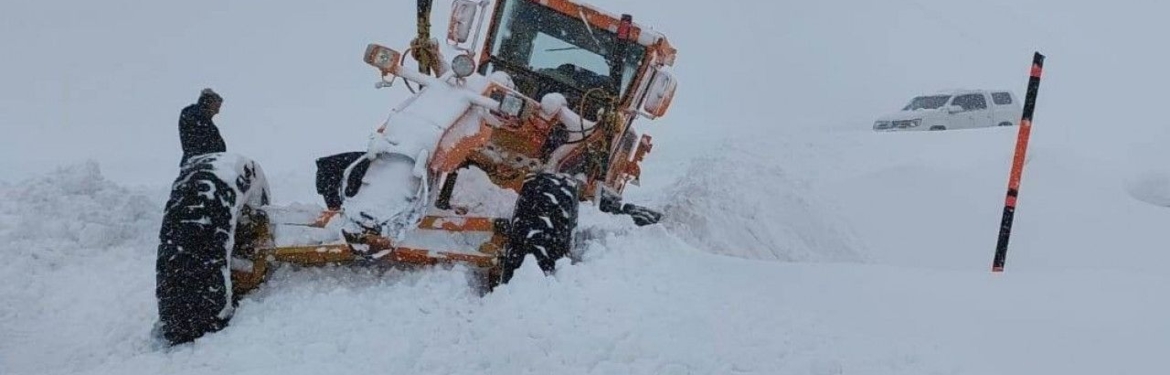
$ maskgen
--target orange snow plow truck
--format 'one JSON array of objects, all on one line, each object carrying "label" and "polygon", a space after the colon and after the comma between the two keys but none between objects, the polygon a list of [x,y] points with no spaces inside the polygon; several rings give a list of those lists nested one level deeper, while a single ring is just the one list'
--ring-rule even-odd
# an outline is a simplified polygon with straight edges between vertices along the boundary
[{"label": "orange snow plow truck", "polygon": [[[426,265],[462,263],[481,271],[486,290],[508,282],[525,259],[536,262],[546,274],[553,273],[557,260],[570,255],[580,203],[589,202],[603,212],[630,216],[638,226],[659,222],[661,213],[621,200],[626,184],[639,182],[641,160],[651,149],[651,138],[633,128],[635,118],[655,119],[665,115],[678,85],[669,70],[677,54],[665,36],[633,21],[630,15],[614,15],[571,0],[454,0],[446,36],[447,51],[457,51],[449,61],[440,50],[440,41],[429,36],[431,0],[418,0],[418,35],[404,52],[370,43],[363,59],[380,73],[379,89],[401,81],[413,94],[391,110],[386,121],[369,134],[367,150],[326,156],[317,160],[317,188],[327,205],[272,206],[264,172],[253,160],[227,152],[190,157],[174,182],[161,227],[157,263],[158,320],[154,331],[171,345],[186,342],[226,327],[241,296],[257,287],[277,264],[317,265],[346,264]],[[453,194],[473,197],[510,197],[504,210],[483,210],[478,203],[460,206],[451,200]],[[472,168],[479,180],[458,179]]]}]

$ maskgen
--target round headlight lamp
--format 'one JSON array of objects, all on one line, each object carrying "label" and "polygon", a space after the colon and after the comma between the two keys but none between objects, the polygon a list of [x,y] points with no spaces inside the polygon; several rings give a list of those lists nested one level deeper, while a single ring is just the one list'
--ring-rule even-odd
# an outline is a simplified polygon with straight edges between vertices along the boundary
[{"label": "round headlight lamp", "polygon": [[461,54],[454,57],[451,64],[451,67],[456,76],[460,78],[464,78],[469,76],[474,72],[475,64],[471,56],[465,54]]}]

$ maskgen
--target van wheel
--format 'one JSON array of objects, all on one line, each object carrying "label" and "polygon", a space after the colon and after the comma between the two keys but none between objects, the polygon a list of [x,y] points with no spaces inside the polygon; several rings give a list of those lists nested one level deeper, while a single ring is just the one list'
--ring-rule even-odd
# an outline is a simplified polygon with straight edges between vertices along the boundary
[{"label": "van wheel", "polygon": [[1006,122],[1006,121],[998,124],[998,126],[1004,127],[1009,126],[1011,126],[1014,125],[1010,122]]},{"label": "van wheel", "polygon": [[931,131],[939,131],[946,130],[946,128],[945,126],[937,125],[936,126],[932,126],[928,129]]}]

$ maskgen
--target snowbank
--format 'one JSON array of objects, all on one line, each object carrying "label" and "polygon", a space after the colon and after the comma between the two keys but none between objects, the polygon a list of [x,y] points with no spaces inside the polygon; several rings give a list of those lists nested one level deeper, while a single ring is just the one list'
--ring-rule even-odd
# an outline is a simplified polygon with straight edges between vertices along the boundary
[{"label": "snowbank", "polygon": [[[0,237],[16,241],[58,241],[93,248],[103,248],[135,242],[144,238],[141,229],[157,225],[157,218],[161,216],[142,194],[130,191],[103,178],[95,161],[57,169],[42,177],[5,187],[0,205],[5,215],[12,217],[14,226],[6,226],[7,231],[0,229]],[[76,255],[75,251],[67,249],[56,249],[64,254]]]},{"label": "snowbank", "polygon": [[808,186],[801,177],[786,170],[786,159],[777,159],[778,154],[771,145],[740,141],[727,143],[705,156],[695,158],[686,172],[663,195],[664,226],[695,247],[715,253],[752,259],[794,261],[858,261],[863,259],[859,243],[854,237],[847,221],[835,213],[833,204]]},{"label": "snowbank", "polygon": [[113,353],[127,353],[134,349],[126,344],[147,333],[154,318],[153,279],[154,254],[162,205],[148,200],[144,195],[119,186],[103,178],[96,163],[91,162],[57,169],[41,177],[13,184],[0,190],[0,253],[6,257],[0,266],[0,346],[0,373],[45,373],[78,371],[105,360]]},{"label": "snowbank", "polygon": [[1140,142],[1133,142],[1129,147],[1128,157],[1125,161],[1126,167],[1125,188],[1128,194],[1133,198],[1146,203],[1162,207],[1170,207],[1170,163],[1163,140],[1169,137],[1147,139]]},{"label": "snowbank", "polygon": [[[575,264],[564,260],[554,277],[542,277],[529,261],[509,285],[481,298],[471,289],[465,268],[433,268],[411,271],[353,267],[279,268],[267,284],[243,300],[230,327],[189,344],[163,350],[148,335],[155,316],[153,267],[160,202],[104,180],[94,163],[71,167],[0,189],[0,247],[9,259],[0,266],[0,371],[8,374],[415,373],[490,374],[543,373],[592,374],[908,374],[1161,373],[1160,354],[1170,349],[1168,278],[1156,274],[1106,271],[1028,269],[1022,265],[1047,259],[1017,247],[1007,275],[990,276],[981,264],[978,271],[936,270],[899,265],[813,264],[742,259],[780,254],[795,259],[826,261],[857,254],[819,250],[851,249],[844,222],[833,215],[849,216],[877,207],[836,205],[815,198],[823,187],[873,179],[893,187],[906,178],[960,190],[981,173],[944,173],[936,167],[893,167],[908,175],[898,176],[881,167],[869,174],[825,164],[823,180],[805,183],[779,166],[801,160],[795,153],[770,164],[751,152],[733,150],[696,160],[687,175],[660,197],[676,218],[662,226],[636,227],[627,219],[583,208]],[[1038,152],[1033,189],[1102,171]],[[1043,194],[1029,199],[1030,215],[1069,215]],[[784,244],[764,251],[719,255],[719,241],[749,249],[775,241]],[[826,141],[814,148],[833,153],[865,143],[838,139],[849,147]],[[838,156],[843,162],[883,147],[902,146],[877,143]],[[1121,223],[1101,228],[1115,232],[1134,225],[1121,221],[1123,207],[1102,213]],[[756,238],[735,237],[748,222],[762,223]],[[1028,244],[1028,233],[1051,233],[1059,227],[1033,227],[1021,232],[1021,242]],[[939,252],[934,248],[920,246],[900,251]],[[1159,216],[1141,216],[1156,224]],[[904,196],[890,195],[892,205]],[[1113,196],[1128,199],[1119,189]]]},{"label": "snowbank", "polygon": [[[1017,128],[991,128],[958,131],[905,133],[843,132],[799,137],[813,152],[792,152],[780,160],[799,168],[792,173],[808,180],[815,191],[838,202],[833,212],[846,218],[868,250],[865,255],[875,263],[902,266],[972,270],[987,270],[996,245]],[[1052,135],[1060,124],[1036,128],[1025,167],[1010,246],[1008,269],[1026,272],[1060,270],[1110,270],[1164,274],[1170,253],[1162,250],[1170,241],[1170,232],[1163,230],[1170,221],[1170,209],[1136,201],[1132,195],[1145,196],[1148,202],[1170,197],[1170,176],[1165,167],[1165,147],[1151,148],[1142,152],[1111,152]]]},{"label": "snowbank", "polygon": [[1131,175],[1126,182],[1127,191],[1134,199],[1154,205],[1165,207],[1170,207],[1170,172],[1164,171],[1148,171],[1144,173]]}]

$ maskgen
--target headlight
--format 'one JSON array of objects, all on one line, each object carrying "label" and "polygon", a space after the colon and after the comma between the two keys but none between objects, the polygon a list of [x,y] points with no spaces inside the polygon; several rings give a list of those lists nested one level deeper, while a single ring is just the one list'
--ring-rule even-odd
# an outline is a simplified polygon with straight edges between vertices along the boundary
[{"label": "headlight", "polygon": [[374,61],[375,66],[379,67],[384,68],[391,66],[392,59],[392,55],[389,50],[382,49],[377,51]]},{"label": "headlight", "polygon": [[523,110],[525,104],[523,98],[520,97],[514,94],[507,94],[500,102],[500,106],[499,108],[500,112],[512,117],[518,117]]},{"label": "headlight", "polygon": [[366,63],[379,69],[385,74],[389,74],[394,70],[401,55],[400,53],[391,49],[375,44],[368,44],[364,59]]},{"label": "headlight", "polygon": [[465,54],[460,54],[455,57],[452,62],[451,67],[456,76],[460,78],[468,77],[473,73],[475,66],[473,59],[469,56]]}]

